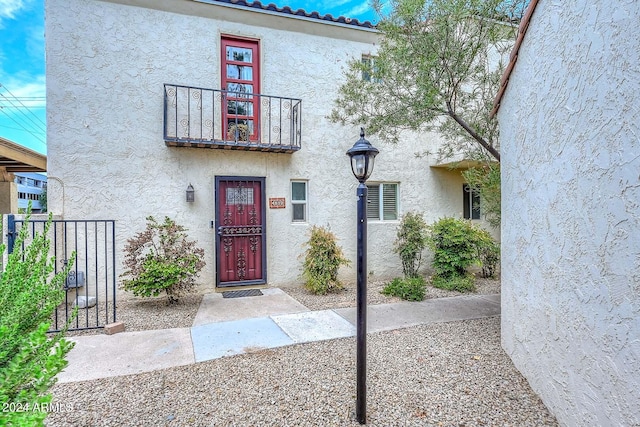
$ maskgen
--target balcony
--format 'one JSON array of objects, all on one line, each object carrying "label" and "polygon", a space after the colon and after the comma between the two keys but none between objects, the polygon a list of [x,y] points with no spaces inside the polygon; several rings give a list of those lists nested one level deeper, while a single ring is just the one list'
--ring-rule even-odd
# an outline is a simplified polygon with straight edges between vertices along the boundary
[{"label": "balcony", "polygon": [[166,146],[179,147],[213,148],[284,153],[293,153],[301,149],[301,99],[296,99],[241,92],[164,84],[164,138]]}]

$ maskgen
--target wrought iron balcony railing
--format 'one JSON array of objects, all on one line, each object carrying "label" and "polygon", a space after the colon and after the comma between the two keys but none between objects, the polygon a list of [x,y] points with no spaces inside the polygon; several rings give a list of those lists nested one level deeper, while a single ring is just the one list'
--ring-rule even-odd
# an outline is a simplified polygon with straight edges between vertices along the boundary
[{"label": "wrought iron balcony railing", "polygon": [[164,84],[164,138],[166,146],[216,148],[293,153],[301,148],[301,100],[260,94]]}]

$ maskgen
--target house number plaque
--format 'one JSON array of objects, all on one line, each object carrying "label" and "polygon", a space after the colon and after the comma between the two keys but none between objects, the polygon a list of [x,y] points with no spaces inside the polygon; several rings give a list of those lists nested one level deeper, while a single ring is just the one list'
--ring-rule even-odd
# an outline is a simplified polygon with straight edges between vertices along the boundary
[{"label": "house number plaque", "polygon": [[281,209],[286,207],[285,198],[269,198],[269,207],[272,209]]}]

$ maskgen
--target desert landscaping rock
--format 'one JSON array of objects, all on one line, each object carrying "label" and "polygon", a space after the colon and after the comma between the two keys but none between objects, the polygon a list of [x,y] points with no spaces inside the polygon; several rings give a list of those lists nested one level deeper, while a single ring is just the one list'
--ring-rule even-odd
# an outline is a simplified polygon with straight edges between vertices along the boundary
[{"label": "desert landscaping rock", "polygon": [[[285,286],[280,288],[311,310],[318,310],[351,307],[355,307],[357,291],[355,283],[347,283],[344,290],[337,292],[324,295],[314,295],[300,285]],[[500,293],[500,280],[478,278],[476,282],[476,292],[467,294],[439,289],[428,285],[426,289],[425,299],[438,298],[473,294],[483,295]],[[399,302],[403,301],[400,298],[387,296],[380,293],[389,281],[372,281],[367,283],[367,304],[370,305]]]},{"label": "desert landscaping rock", "polygon": [[[45,424],[52,426],[358,426],[355,418],[356,380],[355,376],[356,350],[355,336],[270,349],[247,349],[248,353],[194,364],[132,375],[56,385],[52,388],[54,404],[59,403],[70,410],[50,413]],[[417,326],[368,335],[367,413],[369,426],[557,426],[556,421],[516,369],[500,346],[500,317]],[[191,326],[203,295],[197,293],[183,297],[177,305],[167,305],[165,299],[121,298],[118,302],[118,321],[125,322],[127,331]],[[356,306],[356,289],[353,283],[342,292],[321,296],[311,295],[300,286],[282,289],[313,311]],[[385,282],[373,282],[368,285],[368,304],[395,303],[401,300],[380,294]],[[478,279],[476,295],[500,293],[500,280]],[[427,298],[450,297],[462,294],[427,287]]]},{"label": "desert landscaping rock", "polygon": [[[203,289],[199,289],[194,292],[182,295],[176,304],[168,304],[166,297],[145,298],[137,297],[127,294],[118,297],[116,307],[116,320],[124,323],[127,331],[134,331],[191,327],[193,323],[203,297]],[[299,284],[279,288],[312,311],[330,309],[352,307],[356,307],[356,283],[347,283],[344,290],[326,295],[316,295],[312,294]],[[387,282],[383,281],[368,282],[367,289],[368,305],[401,302],[399,298],[386,296],[380,293]],[[496,294],[500,292],[500,280],[478,278],[476,284],[476,291],[470,295]],[[113,304],[99,304],[89,310],[89,320],[86,325],[95,325],[95,319],[105,319],[108,311],[109,315],[109,321],[113,322]],[[447,291],[428,286],[425,299],[457,296],[466,294],[453,291]],[[68,336],[89,335],[104,332],[100,329],[93,330],[69,332]],[[84,327],[87,315],[81,309],[78,314],[78,319],[73,323]]]},{"label": "desert landscaping rock", "polygon": [[[73,410],[48,414],[48,426],[150,426],[165,425],[190,426],[355,426],[355,337],[271,349],[142,374],[58,385],[53,388],[54,402],[64,403]],[[500,347],[500,318],[433,324],[373,334],[368,337],[368,391],[367,404],[368,426],[557,426],[556,422]]]},{"label": "desert landscaping rock", "polygon": [[74,307],[76,304],[79,309],[88,308],[94,307],[96,304],[96,297],[92,296],[78,296],[74,302]]}]

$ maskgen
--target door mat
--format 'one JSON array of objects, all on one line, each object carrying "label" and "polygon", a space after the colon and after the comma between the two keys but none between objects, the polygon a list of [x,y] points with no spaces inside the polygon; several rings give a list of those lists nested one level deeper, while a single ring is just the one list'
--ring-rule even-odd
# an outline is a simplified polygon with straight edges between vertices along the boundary
[{"label": "door mat", "polygon": [[232,291],[222,292],[223,299],[224,298],[234,298],[254,296],[260,296],[264,294],[258,289],[247,289],[249,290],[244,290]]}]

